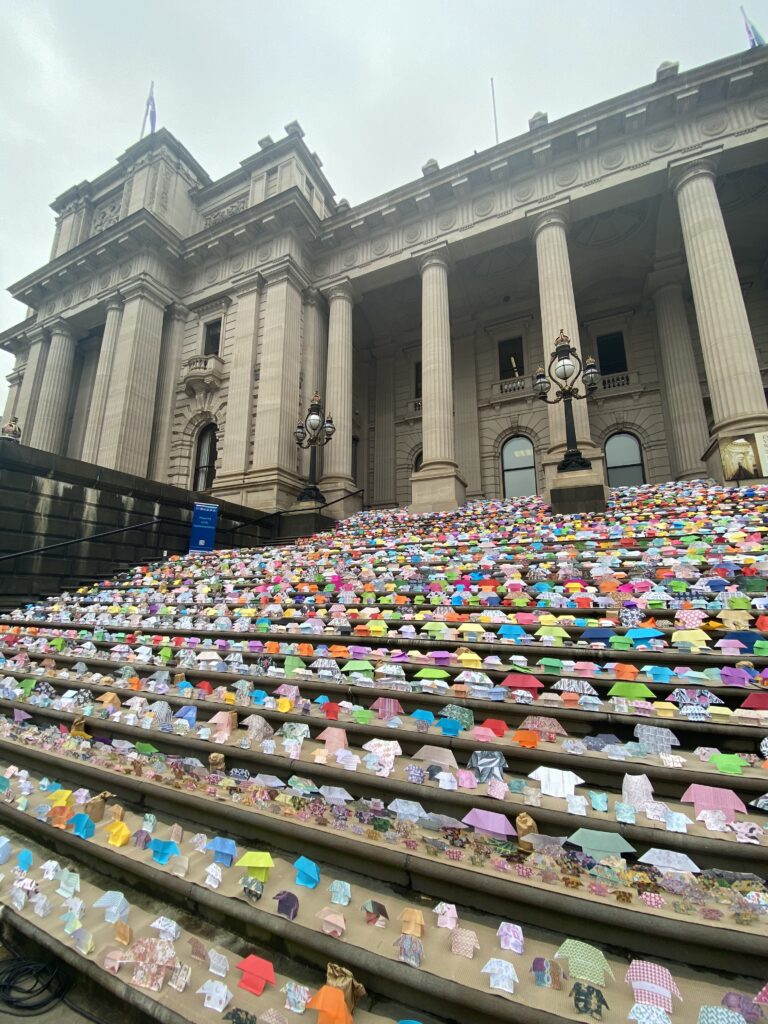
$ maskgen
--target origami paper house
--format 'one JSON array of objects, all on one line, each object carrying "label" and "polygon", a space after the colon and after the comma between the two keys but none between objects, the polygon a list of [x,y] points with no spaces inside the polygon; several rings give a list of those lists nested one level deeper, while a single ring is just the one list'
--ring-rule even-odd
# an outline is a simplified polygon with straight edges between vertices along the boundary
[{"label": "origami paper house", "polygon": [[312,889],[316,888],[320,880],[320,870],[316,863],[305,857],[301,856],[292,864],[296,871],[295,884]]},{"label": "origami paper house", "polygon": [[682,1001],[682,997],[672,975],[668,969],[648,961],[632,959],[625,976],[625,982],[632,986],[633,996],[635,1003],[658,1007],[670,1015],[673,1011],[672,996],[675,996]]},{"label": "origami paper house", "polygon": [[317,1024],[354,1024],[352,1014],[348,1008],[343,990],[329,985],[324,985],[306,1004],[308,1008],[317,1011]]},{"label": "origami paper house", "polygon": [[236,866],[247,868],[248,876],[263,883],[268,880],[270,870],[274,865],[273,859],[268,852],[248,851],[236,862]]},{"label": "origami paper house", "polygon": [[12,853],[12,849],[10,841],[7,837],[0,837],[0,864],[5,864],[9,859]]},{"label": "origami paper house", "polygon": [[606,976],[614,978],[611,968],[603,953],[595,947],[575,939],[566,939],[555,953],[555,958],[567,960],[569,977],[603,987],[606,983]]},{"label": "origami paper house", "polygon": [[325,907],[315,915],[321,922],[321,928],[324,933],[337,938],[341,937],[346,929],[346,922],[343,914],[339,911],[331,907]]},{"label": "origami paper house", "polygon": [[274,969],[271,964],[260,956],[251,953],[238,964],[234,965],[234,969],[243,972],[243,976],[238,983],[238,988],[242,988],[256,995],[261,995],[267,985],[275,984]]},{"label": "origami paper house", "polygon": [[397,919],[401,922],[401,933],[419,938],[424,935],[425,924],[423,914],[418,908],[406,907],[401,912]]},{"label": "origami paper house", "polygon": [[586,853],[598,860],[614,855],[620,856],[626,853],[635,853],[634,848],[618,833],[581,828],[568,837],[568,842],[580,847]]},{"label": "origami paper house", "polygon": [[366,900],[363,904],[361,908],[365,915],[367,924],[377,927],[382,928],[386,927],[389,919],[387,910],[383,904],[378,901],[372,900]]},{"label": "origami paper house", "polygon": [[298,914],[299,904],[298,896],[288,891],[282,890],[273,897],[278,903],[277,911],[280,915],[285,917],[290,920],[294,920]]},{"label": "origami paper house", "polygon": [[720,810],[724,812],[726,822],[734,822],[736,812],[746,813],[746,807],[733,790],[695,784],[688,787],[680,799],[684,803],[693,803],[697,817],[703,810]]},{"label": "origami paper house", "polygon": [[89,839],[95,834],[95,824],[88,815],[84,813],[80,813],[73,816],[67,823],[73,830],[73,834],[83,839]]},{"label": "origami paper house", "polygon": [[178,846],[175,842],[153,839],[147,844],[152,853],[152,860],[159,864],[166,865],[171,858],[179,855],[180,851]]},{"label": "origami paper house", "polygon": [[116,891],[107,891],[100,896],[93,904],[93,908],[104,909],[105,913],[104,919],[106,923],[114,924],[127,919],[130,908],[130,906],[123,893]]},{"label": "origami paper house", "polygon": [[206,844],[205,849],[214,853],[214,863],[229,867],[232,865],[237,854],[237,847],[234,840],[225,838],[220,836],[216,836]]},{"label": "origami paper house", "polygon": [[111,823],[106,826],[105,831],[109,837],[107,841],[110,846],[121,847],[127,845],[131,837],[131,831],[128,825],[123,822],[118,820]]},{"label": "origami paper house", "polygon": [[516,832],[512,825],[505,815],[494,812],[474,808],[466,814],[462,820],[464,824],[472,827],[477,834],[498,839],[505,839],[511,836],[515,836]]}]

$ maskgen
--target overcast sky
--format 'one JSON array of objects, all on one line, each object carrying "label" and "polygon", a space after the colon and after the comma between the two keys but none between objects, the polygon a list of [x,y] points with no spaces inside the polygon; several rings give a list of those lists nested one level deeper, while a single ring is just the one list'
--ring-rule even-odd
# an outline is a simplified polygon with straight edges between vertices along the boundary
[{"label": "overcast sky", "polygon": [[[284,124],[298,119],[338,196],[354,204],[417,177],[426,158],[436,158],[442,166],[494,144],[489,78],[495,77],[500,139],[526,131],[529,116],[541,108],[551,120],[652,81],[662,60],[678,60],[683,71],[748,47],[737,0],[373,0],[13,0],[0,0],[0,284],[4,288],[47,261],[55,217],[47,205],[69,186],[102,173],[138,137],[150,80],[154,78],[158,123],[176,135],[215,179],[255,151],[261,136],[282,137]],[[0,295],[0,330],[21,321],[25,309],[3,291]],[[746,0],[747,13],[768,37],[768,0]],[[9,359],[0,353],[0,402],[4,398]]]}]

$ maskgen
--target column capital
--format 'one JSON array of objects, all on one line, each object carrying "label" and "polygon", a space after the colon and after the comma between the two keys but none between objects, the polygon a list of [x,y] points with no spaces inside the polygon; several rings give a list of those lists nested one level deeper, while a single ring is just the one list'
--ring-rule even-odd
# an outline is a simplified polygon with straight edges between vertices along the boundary
[{"label": "column capital", "polygon": [[264,281],[268,287],[274,284],[286,281],[292,284],[297,290],[302,291],[309,286],[309,278],[299,264],[290,256],[284,256],[269,267],[261,271]]},{"label": "column capital", "polygon": [[322,291],[330,304],[339,301],[345,301],[352,305],[359,300],[359,296],[357,292],[349,278],[344,278],[336,281],[325,287]]},{"label": "column capital", "polygon": [[648,274],[646,281],[646,291],[653,298],[663,290],[671,287],[682,288],[688,281],[688,273],[687,266],[681,263],[677,265],[655,269]]},{"label": "column capital", "polygon": [[697,178],[708,178],[712,180],[716,177],[720,153],[720,147],[716,150],[700,154],[692,158],[670,161],[668,165],[668,173],[669,185],[676,197],[681,188],[691,181]]},{"label": "column capital", "polygon": [[61,318],[56,318],[46,325],[52,338],[56,335],[70,337],[72,337],[72,330],[70,324],[65,320]]},{"label": "column capital", "polygon": [[141,277],[120,286],[120,293],[126,303],[135,299],[143,299],[159,307],[163,308],[174,300],[173,295],[156,281]]},{"label": "column capital", "polygon": [[452,269],[453,263],[448,243],[444,242],[434,246],[412,252],[412,256],[416,260],[419,270],[422,275],[427,268],[431,266],[439,266],[444,267],[446,271]]},{"label": "column capital", "polygon": [[265,283],[264,278],[260,272],[249,271],[249,272],[233,277],[233,285],[236,297],[239,299],[253,292],[260,294],[264,287]]},{"label": "column capital", "polygon": [[124,304],[124,300],[123,296],[118,290],[104,297],[106,298],[103,300],[106,311],[114,310],[118,310],[122,308]]},{"label": "column capital", "polygon": [[565,201],[541,210],[527,211],[526,216],[531,237],[535,240],[540,231],[547,227],[555,225],[566,231],[570,223],[570,200]]},{"label": "column capital", "polygon": [[173,302],[168,306],[166,311],[171,320],[186,321],[190,313],[189,308],[182,303],[178,302]]},{"label": "column capital", "polygon": [[322,291],[314,286],[311,286],[304,289],[303,296],[305,306],[322,307],[324,301],[324,297]]}]

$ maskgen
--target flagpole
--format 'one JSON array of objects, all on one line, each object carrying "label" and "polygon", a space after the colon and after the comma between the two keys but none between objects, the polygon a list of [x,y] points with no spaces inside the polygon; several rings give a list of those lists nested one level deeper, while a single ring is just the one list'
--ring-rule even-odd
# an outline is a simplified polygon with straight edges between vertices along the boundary
[{"label": "flagpole", "polygon": [[492,101],[493,115],[495,134],[495,141],[497,145],[499,141],[498,128],[496,104],[494,81],[493,77],[490,78]]},{"label": "flagpole", "polygon": [[[140,136],[140,141],[143,137],[145,132],[147,119],[149,111],[149,97],[145,104],[145,108],[142,123],[141,131]],[[154,82],[152,79],[151,83],[149,96],[152,97],[153,93]]]}]

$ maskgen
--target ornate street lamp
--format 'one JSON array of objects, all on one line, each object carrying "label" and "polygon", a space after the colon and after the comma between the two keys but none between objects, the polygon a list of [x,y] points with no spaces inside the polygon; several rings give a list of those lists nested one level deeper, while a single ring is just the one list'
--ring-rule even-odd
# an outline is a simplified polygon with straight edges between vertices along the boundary
[{"label": "ornate street lamp", "polygon": [[315,392],[304,420],[298,423],[294,431],[295,442],[299,448],[310,450],[310,456],[309,475],[307,483],[298,497],[297,502],[310,501],[320,504],[325,500],[317,485],[317,448],[324,447],[332,438],[336,429],[331,416],[326,416],[322,408],[322,401],[319,394]]},{"label": "ornate street lamp", "polygon": [[[533,388],[538,398],[550,405],[562,401],[564,406],[566,434],[566,451],[557,468],[558,472],[591,469],[591,462],[585,458],[577,446],[572,405],[573,399],[586,399],[598,389],[599,374],[593,357],[588,357],[583,362],[562,329],[555,344],[546,373],[543,367],[538,368],[533,378]],[[553,400],[547,397],[553,383],[557,386],[556,396]],[[577,386],[580,377],[583,378],[585,393],[581,395]]]}]

